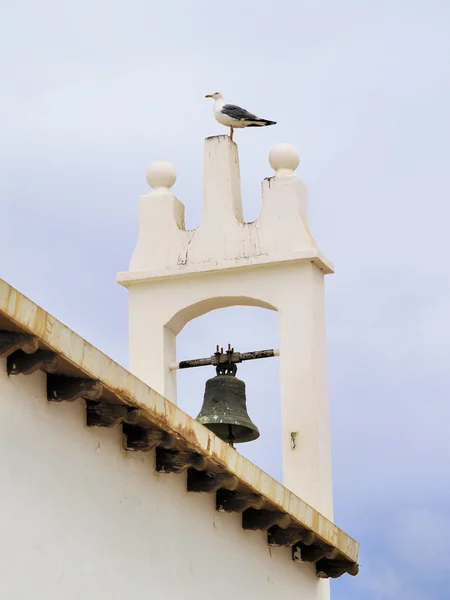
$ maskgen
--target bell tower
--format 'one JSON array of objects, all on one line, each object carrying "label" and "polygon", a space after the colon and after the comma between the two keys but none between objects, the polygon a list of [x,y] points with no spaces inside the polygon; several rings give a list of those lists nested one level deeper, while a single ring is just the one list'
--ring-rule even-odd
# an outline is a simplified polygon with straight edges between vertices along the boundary
[{"label": "bell tower", "polygon": [[205,140],[204,185],[202,217],[198,229],[186,231],[184,223],[184,206],[170,190],[176,179],[174,167],[164,162],[153,163],[146,172],[151,192],[139,199],[139,235],[128,271],[118,275],[118,282],[129,289],[130,370],[175,404],[177,400],[176,374],[169,365],[176,361],[176,336],[188,322],[212,310],[235,305],[251,305],[277,311],[279,320],[283,474],[283,484],[328,518],[333,519],[324,296],[324,275],[333,272],[333,266],[321,253],[309,227],[307,209],[307,188],[295,174],[300,161],[296,150],[288,144],[279,144],[270,152],[269,161],[276,174],[264,180],[262,188],[263,201],[260,217],[250,224],[243,221],[238,149],[228,136],[215,136]]}]

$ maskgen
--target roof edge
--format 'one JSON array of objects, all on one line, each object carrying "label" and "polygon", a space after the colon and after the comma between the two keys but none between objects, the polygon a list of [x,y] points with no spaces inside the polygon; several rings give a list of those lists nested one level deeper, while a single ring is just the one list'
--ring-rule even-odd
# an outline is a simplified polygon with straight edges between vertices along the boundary
[{"label": "roof edge", "polygon": [[[350,562],[343,571],[356,575],[359,544],[329,520],[224,442],[198,422],[55,318],[0,278],[0,315],[9,322],[8,330],[31,335],[38,340],[39,348],[50,351],[62,359],[78,377],[88,378],[98,382],[116,404],[123,403],[138,410],[144,421],[167,433],[189,451],[203,458],[209,464],[215,465],[226,474],[237,478],[237,484],[244,487],[258,497],[262,497],[265,503],[284,517],[289,517],[289,523],[313,534],[319,543],[327,550],[318,561],[331,559],[330,547],[336,551],[333,558]],[[317,565],[318,576],[338,576],[323,573]],[[286,522],[279,521],[281,529],[286,529]],[[90,398],[88,394],[79,393],[77,397]],[[133,423],[125,418],[121,422]],[[290,544],[272,544],[277,545],[294,545]]]}]

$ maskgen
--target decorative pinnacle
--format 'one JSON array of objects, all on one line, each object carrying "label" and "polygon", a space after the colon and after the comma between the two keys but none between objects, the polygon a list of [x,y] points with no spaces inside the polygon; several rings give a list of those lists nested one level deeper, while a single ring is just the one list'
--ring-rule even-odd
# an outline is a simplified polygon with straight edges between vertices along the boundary
[{"label": "decorative pinnacle", "polygon": [[274,170],[277,177],[292,176],[299,165],[300,159],[297,151],[291,144],[281,143],[275,146],[271,151],[269,155],[269,161],[271,166]]},{"label": "decorative pinnacle", "polygon": [[152,189],[152,193],[167,193],[176,181],[176,173],[174,168],[170,163],[163,161],[159,161],[151,164],[148,168],[146,174],[146,179],[148,184]]}]

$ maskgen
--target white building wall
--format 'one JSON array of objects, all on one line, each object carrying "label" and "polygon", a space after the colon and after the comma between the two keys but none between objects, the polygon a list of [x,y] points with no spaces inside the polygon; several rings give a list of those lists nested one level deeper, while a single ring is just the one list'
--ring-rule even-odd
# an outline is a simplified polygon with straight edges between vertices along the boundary
[{"label": "white building wall", "polygon": [[242,600],[246,599],[323,600],[328,597],[328,582],[316,579],[313,565],[293,563],[290,549],[268,547],[265,532],[242,531],[240,515],[215,512],[215,495],[186,493],[186,475],[163,475],[154,471],[154,453],[126,453],[121,448],[121,429],[88,429],[85,425],[85,410],[82,402],[55,404],[46,401],[45,375],[40,372],[30,376],[6,376],[6,360],[0,358],[0,401],[1,553],[0,599],[9,600],[122,600],[127,597],[163,600]]}]

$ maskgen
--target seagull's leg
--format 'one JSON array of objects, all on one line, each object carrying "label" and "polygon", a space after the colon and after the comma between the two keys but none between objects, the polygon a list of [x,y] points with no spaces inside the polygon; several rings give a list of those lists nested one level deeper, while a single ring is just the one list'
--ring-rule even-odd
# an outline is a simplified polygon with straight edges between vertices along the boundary
[{"label": "seagull's leg", "polygon": [[233,140],[233,131],[234,131],[232,126],[230,126],[230,138],[232,142]]}]

